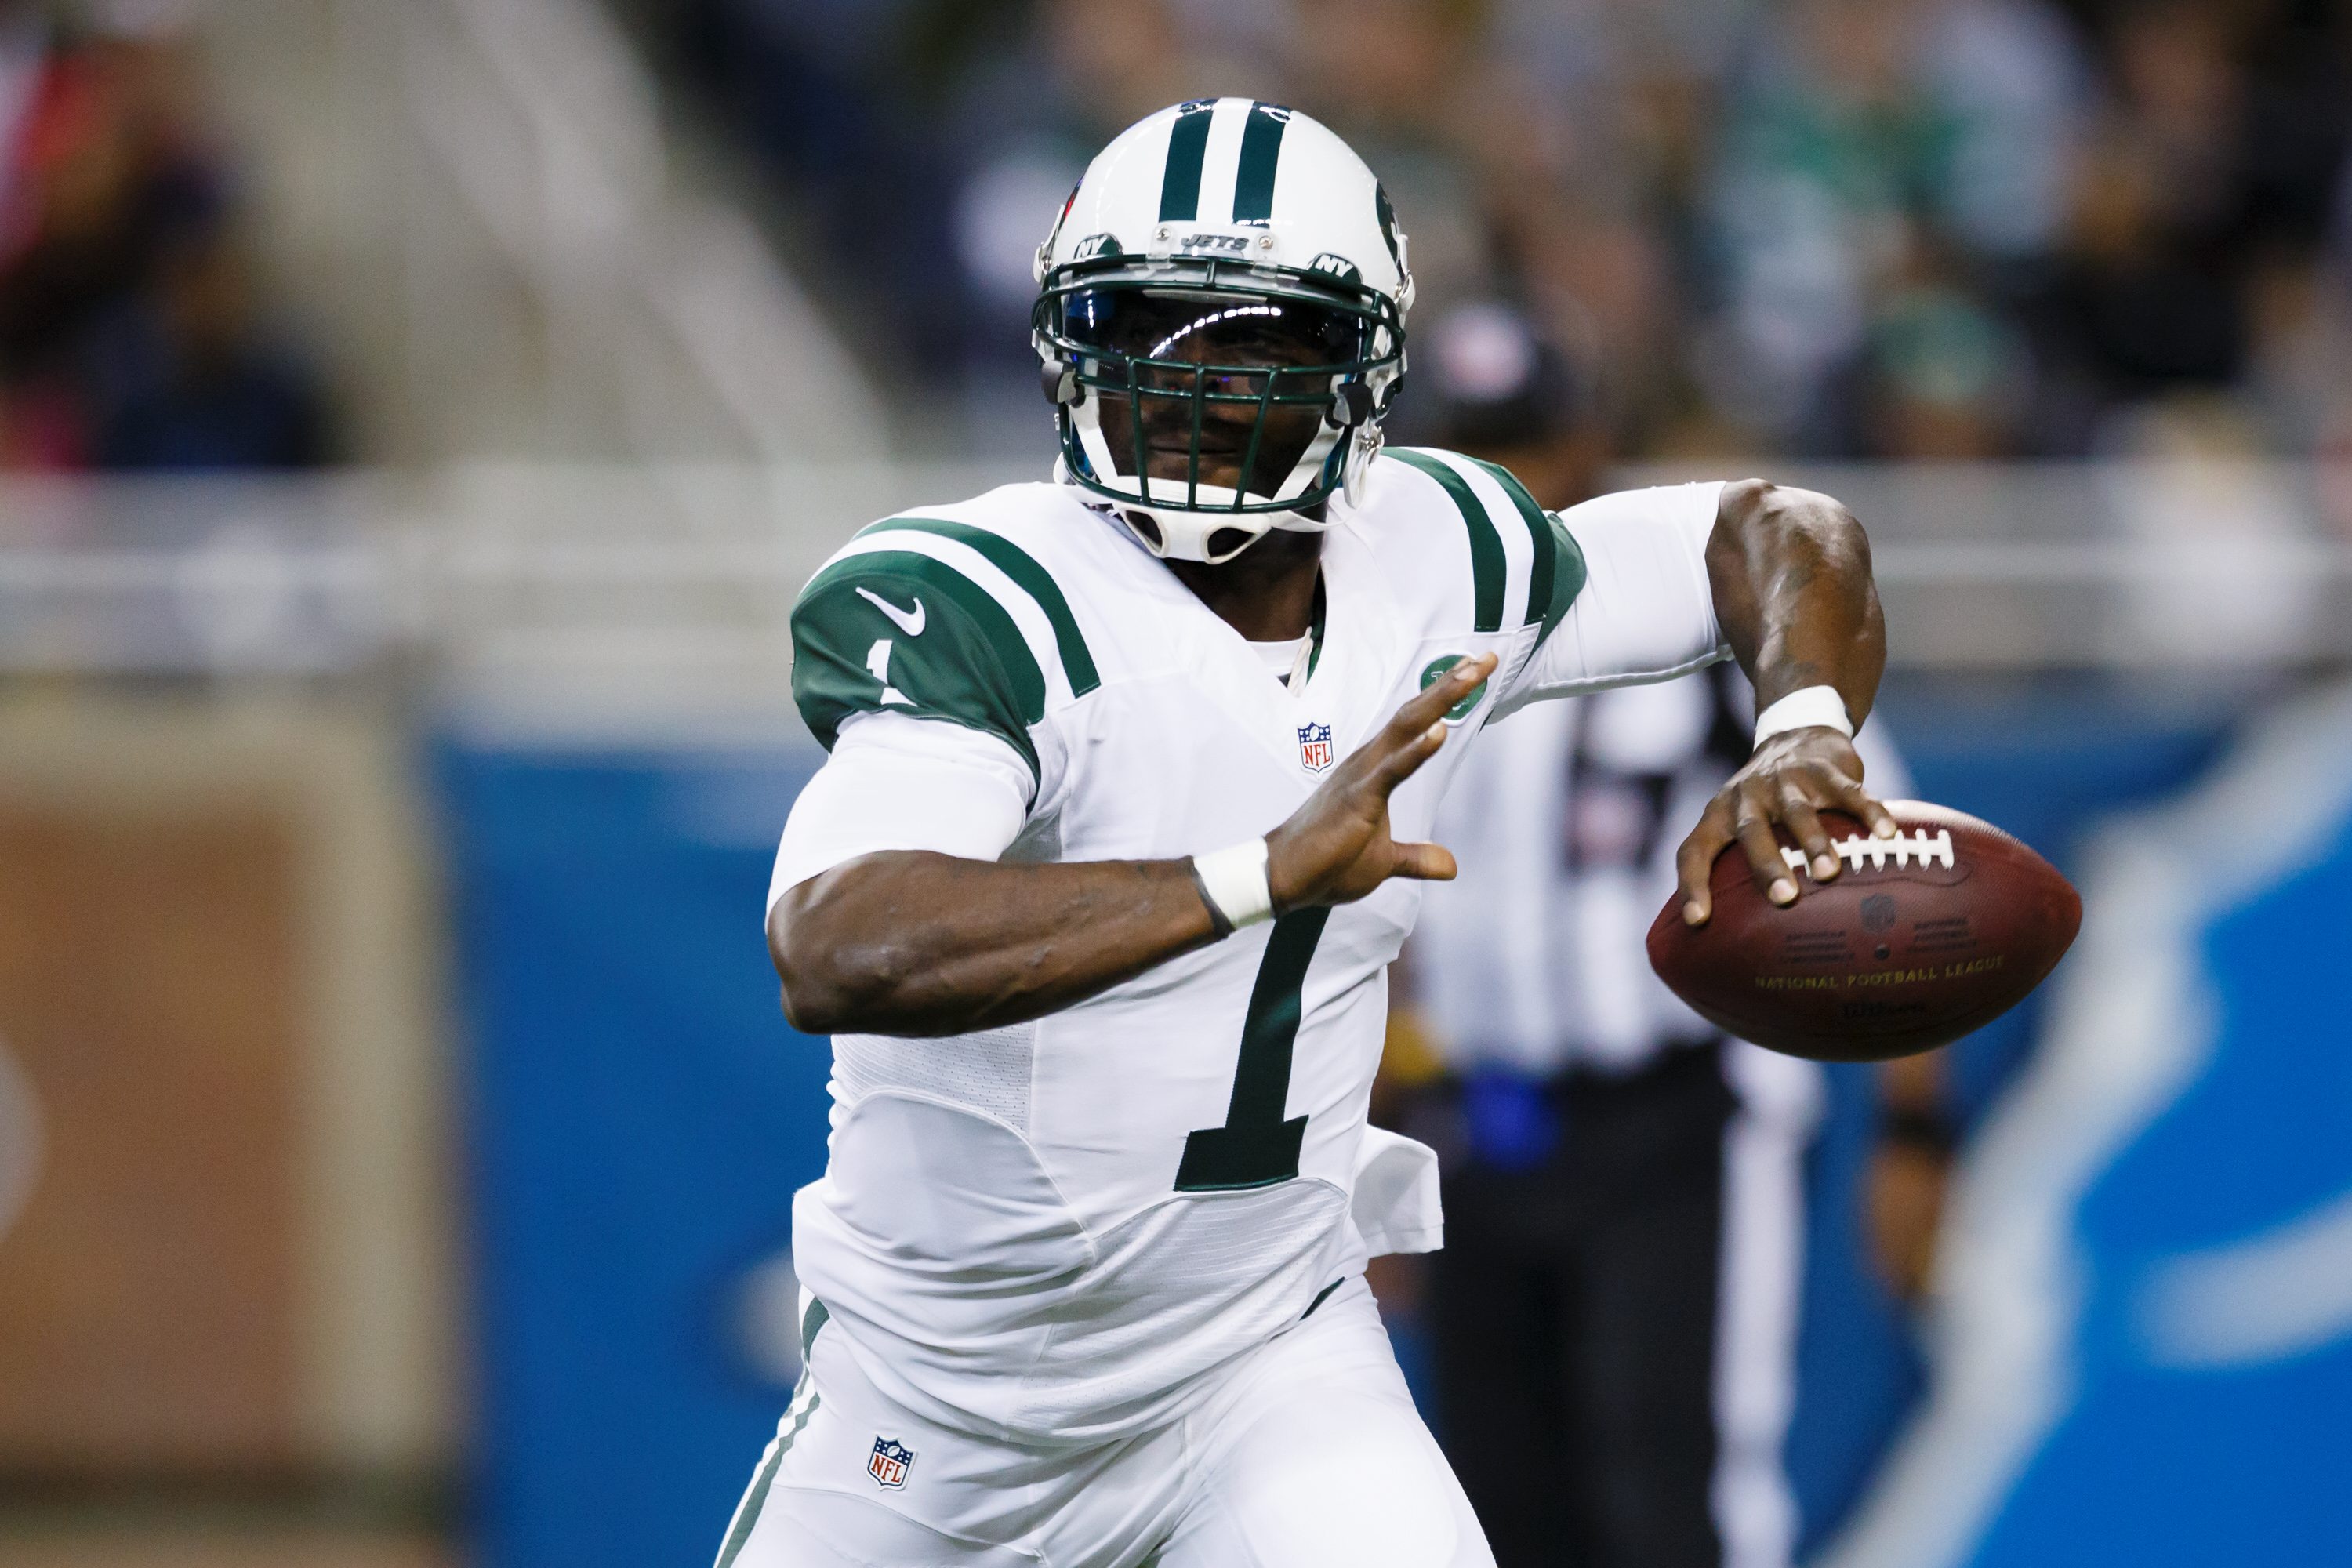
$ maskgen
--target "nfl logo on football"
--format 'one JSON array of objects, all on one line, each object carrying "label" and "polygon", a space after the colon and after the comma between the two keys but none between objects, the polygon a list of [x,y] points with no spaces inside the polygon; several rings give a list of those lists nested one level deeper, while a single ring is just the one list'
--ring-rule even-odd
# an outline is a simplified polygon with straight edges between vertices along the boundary
[{"label": "nfl logo on football", "polygon": [[1308,771],[1318,773],[1328,769],[1333,762],[1332,731],[1328,725],[1309,722],[1297,729],[1301,763]]},{"label": "nfl logo on football", "polygon": [[869,1475],[884,1489],[898,1489],[905,1485],[911,1464],[918,1456],[898,1441],[877,1436],[868,1462]]}]

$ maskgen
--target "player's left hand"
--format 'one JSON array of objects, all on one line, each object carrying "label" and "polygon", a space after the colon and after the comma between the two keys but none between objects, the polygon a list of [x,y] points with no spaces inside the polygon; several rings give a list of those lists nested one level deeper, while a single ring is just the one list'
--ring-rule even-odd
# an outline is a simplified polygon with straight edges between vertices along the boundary
[{"label": "player's left hand", "polygon": [[1349,902],[1369,895],[1391,878],[1449,881],[1457,870],[1451,852],[1433,843],[1397,842],[1390,830],[1391,795],[1444,744],[1448,732],[1443,718],[1449,709],[1475,691],[1496,669],[1496,656],[1487,653],[1463,659],[1402,705],[1388,723],[1342,762],[1292,816],[1267,835],[1266,879],[1276,911]]},{"label": "player's left hand", "polygon": [[1864,766],[1848,738],[1832,728],[1815,726],[1772,734],[1716,795],[1676,854],[1684,920],[1691,926],[1704,925],[1713,913],[1709,878],[1717,857],[1736,841],[1746,856],[1756,886],[1774,905],[1795,903],[1801,891],[1774,832],[1775,825],[1785,827],[1807,857],[1813,879],[1825,882],[1836,878],[1841,863],[1818,816],[1822,810],[1843,811],[1860,820],[1878,837],[1893,837],[1899,831],[1893,816],[1863,787]]}]

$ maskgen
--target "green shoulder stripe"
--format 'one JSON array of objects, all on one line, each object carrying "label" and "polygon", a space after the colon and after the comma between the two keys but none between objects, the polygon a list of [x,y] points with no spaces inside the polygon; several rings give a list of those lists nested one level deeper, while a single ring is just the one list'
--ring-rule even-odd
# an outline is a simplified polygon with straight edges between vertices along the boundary
[{"label": "green shoulder stripe", "polygon": [[1581,591],[1588,578],[1588,565],[1580,547],[1558,513],[1542,513],[1552,545],[1554,569],[1538,646],[1548,640]]},{"label": "green shoulder stripe", "polygon": [[898,517],[885,520],[860,531],[859,537],[889,531],[915,531],[954,540],[977,551],[1016,584],[1035,601],[1052,624],[1060,658],[1074,696],[1083,696],[1101,685],[1098,673],[1065,595],[1045,569],[1034,557],[1003,536],[958,521],[916,517]]},{"label": "green shoulder stripe", "polygon": [[830,751],[843,721],[858,712],[889,710],[952,721],[1004,738],[1034,770],[1038,763],[1028,728],[1044,719],[1047,683],[1030,646],[1011,616],[986,590],[947,564],[918,552],[888,550],[847,556],[823,569],[803,591],[792,615],[793,694],[801,713],[819,742]]},{"label": "green shoulder stripe", "polygon": [[1509,498],[1530,535],[1532,555],[1526,612],[1522,625],[1533,624],[1545,617],[1550,606],[1557,551],[1555,536],[1542,509],[1517,478],[1500,465],[1474,457],[1470,460],[1497,481]]},{"label": "green shoulder stripe", "polygon": [[1502,542],[1482,503],[1458,471],[1440,458],[1418,450],[1397,448],[1387,454],[1431,477],[1443,487],[1461,514],[1468,534],[1474,581],[1475,630],[1485,632],[1502,629],[1507,566]]}]

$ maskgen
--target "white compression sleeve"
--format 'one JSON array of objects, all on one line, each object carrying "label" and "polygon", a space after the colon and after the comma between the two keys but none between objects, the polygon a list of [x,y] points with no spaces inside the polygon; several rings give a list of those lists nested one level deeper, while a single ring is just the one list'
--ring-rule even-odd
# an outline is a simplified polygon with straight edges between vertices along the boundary
[{"label": "white compression sleeve", "polygon": [[1528,701],[1664,679],[1706,666],[1725,655],[1704,554],[1719,509],[1722,482],[1712,481],[1620,492],[1595,499],[1562,513],[1562,522],[1583,555],[1588,580],[1563,620],[1512,682],[1498,709],[1517,708]]},{"label": "white compression sleeve", "polygon": [[1026,763],[1001,738],[948,721],[876,712],[844,722],[831,756],[796,799],[782,835],[769,890],[769,910],[793,886],[858,856],[883,850],[925,850],[993,862],[1022,831],[1034,785]]}]

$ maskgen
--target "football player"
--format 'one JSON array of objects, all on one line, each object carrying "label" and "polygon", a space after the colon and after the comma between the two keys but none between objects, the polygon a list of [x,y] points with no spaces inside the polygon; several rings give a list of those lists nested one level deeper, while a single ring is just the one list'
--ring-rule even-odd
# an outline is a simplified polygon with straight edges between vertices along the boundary
[{"label": "football player", "polygon": [[1783,823],[1827,879],[1838,867],[1815,814],[1834,805],[1891,833],[1848,741],[1879,681],[1885,640],[1861,529],[1829,498],[1745,480],[1621,494],[1549,515],[1504,470],[1437,450],[1381,451],[1381,421],[1402,384],[1412,284],[1404,237],[1373,174],[1327,128],[1280,106],[1230,98],[1176,105],[1124,132],[1094,160],[1038,253],[1034,338],[1062,444],[1054,479],[878,521],[844,546],[804,588],[793,616],[795,700],[830,757],[791,811],[772,885],[768,932],[791,1021],[835,1038],[829,1167],[793,1204],[807,1370],[722,1542],[721,1568],[903,1563],[1188,1568],[1445,1568],[1493,1561],[1456,1480],[1413,1411],[1361,1276],[1368,1256],[1440,1244],[1433,1155],[1366,1122],[1386,1003],[1384,971],[1413,921],[1419,880],[1452,875],[1451,857],[1423,837],[1454,763],[1484,726],[1531,700],[1675,676],[1736,656],[1766,703],[1756,754],[1712,803],[1681,850],[1685,919],[1707,918],[1706,868],[1736,842],[1774,900],[1798,896],[1772,834]]}]

